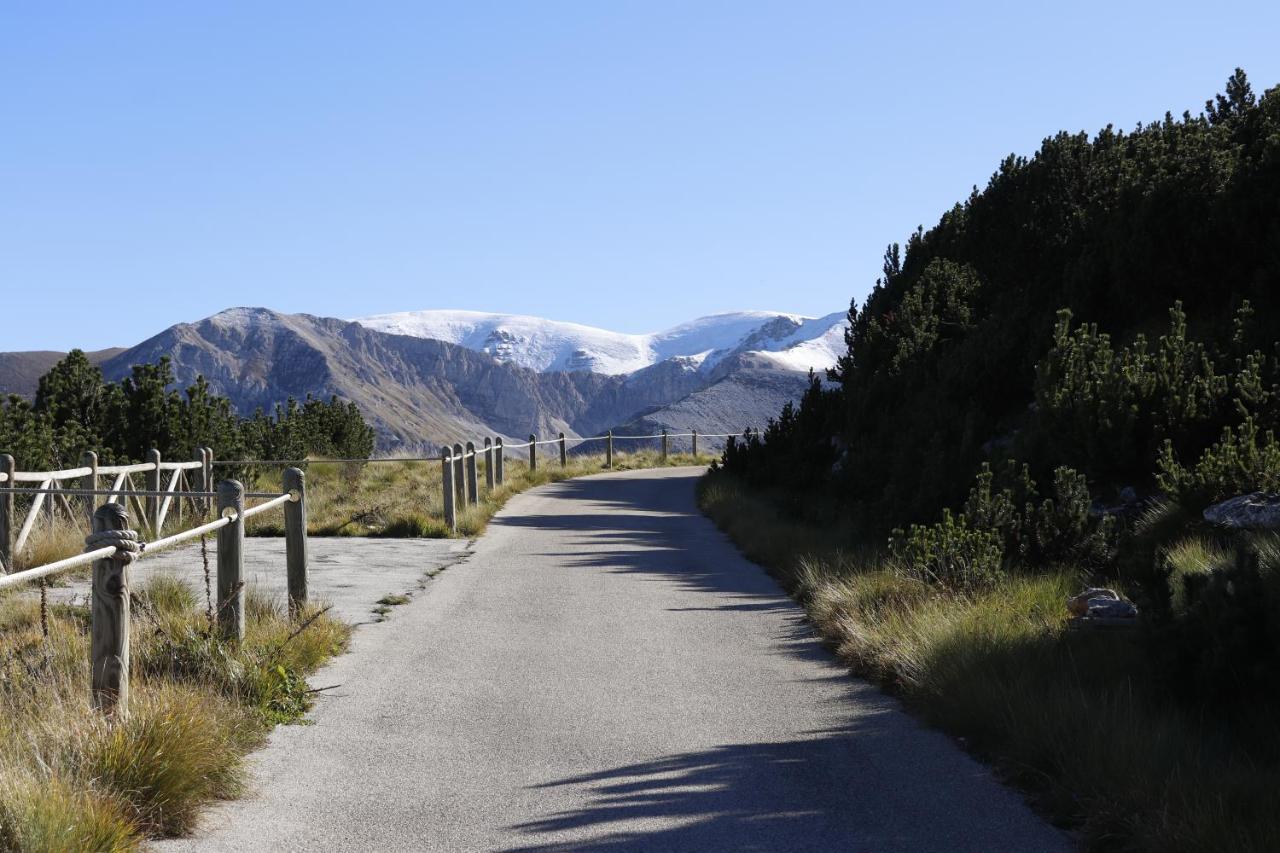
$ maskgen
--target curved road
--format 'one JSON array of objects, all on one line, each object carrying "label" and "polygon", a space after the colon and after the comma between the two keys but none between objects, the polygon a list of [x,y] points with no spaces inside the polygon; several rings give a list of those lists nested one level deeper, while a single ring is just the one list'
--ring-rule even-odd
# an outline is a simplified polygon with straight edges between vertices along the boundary
[{"label": "curved road", "polygon": [[313,725],[282,727],[255,760],[254,794],[213,811],[200,837],[164,848],[207,850],[619,850],[623,851],[1066,850],[1072,845],[944,736],[924,728],[871,686],[850,677],[812,637],[800,611],[761,569],[745,560],[695,508],[694,485],[701,469],[667,469],[602,475],[546,486],[517,497],[496,517],[468,560],[446,572],[384,624],[360,628],[353,649],[315,679],[343,687],[320,702]]}]

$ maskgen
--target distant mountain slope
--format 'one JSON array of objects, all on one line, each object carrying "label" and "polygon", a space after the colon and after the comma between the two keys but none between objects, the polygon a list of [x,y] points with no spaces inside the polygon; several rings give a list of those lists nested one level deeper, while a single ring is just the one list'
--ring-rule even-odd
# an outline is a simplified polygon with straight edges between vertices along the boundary
[{"label": "distant mountain slope", "polygon": [[[684,433],[695,429],[703,433],[741,434],[748,427],[763,428],[769,418],[775,418],[786,402],[798,400],[808,386],[807,373],[776,369],[767,357],[756,353],[735,357],[733,365],[726,364],[712,383],[676,401],[642,412],[616,429],[620,434],[655,434],[665,429],[672,433]],[[699,449],[721,447],[725,439],[708,439],[700,442]],[[687,449],[690,441],[683,439],[673,442],[673,449]]]},{"label": "distant mountain slope", "polygon": [[709,370],[733,354],[758,351],[772,354],[779,366],[789,370],[827,369],[843,351],[844,313],[835,313],[818,319],[777,312],[750,311],[727,313],[700,318],[663,332],[648,334],[624,334],[588,326],[527,316],[464,311],[430,310],[372,316],[356,320],[366,327],[390,333],[448,341],[501,360],[539,371],[588,371],[610,375],[630,374],[670,359],[682,359],[689,369]]},{"label": "distant mountain slope", "polygon": [[[15,394],[26,397],[33,397],[38,387],[39,379],[55,364],[65,356],[66,352],[48,351],[0,352],[0,395]],[[91,362],[100,363],[124,351],[123,347],[85,353]]]},{"label": "distant mountain slope", "polygon": [[357,404],[378,431],[382,450],[425,448],[458,436],[498,433],[514,437],[573,430],[569,421],[585,412],[601,385],[620,382],[591,374],[541,374],[499,362],[450,343],[375,332],[352,322],[300,314],[286,315],[259,308],[232,309],[193,324],[179,324],[104,363],[104,372],[113,380],[127,375],[132,364],[170,356],[181,386],[204,374],[215,392],[228,396],[241,413],[250,413],[257,407],[269,408],[291,396],[336,394]]},{"label": "distant mountain slope", "polygon": [[[843,314],[816,319],[754,311],[704,318],[656,335],[628,336],[548,321],[431,311],[431,323],[415,327],[420,332],[436,330],[470,344],[381,331],[364,323],[256,308],[233,308],[197,322],[178,324],[129,349],[103,352],[102,368],[108,380],[128,377],[134,364],[171,358],[178,388],[184,388],[201,375],[243,415],[270,409],[292,397],[336,395],[357,404],[378,433],[380,451],[425,451],[467,437],[497,434],[521,441],[533,432],[543,437],[589,435],[639,422],[682,430],[692,425],[706,432],[736,431],[757,424],[803,391],[807,366],[821,367],[833,360],[831,351],[844,332]],[[0,378],[19,394],[32,395],[39,378],[62,353],[0,353]],[[587,363],[629,367],[618,372],[549,369],[551,365],[582,365]],[[485,340],[505,342],[493,355],[476,343]],[[461,326],[441,326],[444,315],[465,317]],[[490,318],[477,326],[473,317]]]}]

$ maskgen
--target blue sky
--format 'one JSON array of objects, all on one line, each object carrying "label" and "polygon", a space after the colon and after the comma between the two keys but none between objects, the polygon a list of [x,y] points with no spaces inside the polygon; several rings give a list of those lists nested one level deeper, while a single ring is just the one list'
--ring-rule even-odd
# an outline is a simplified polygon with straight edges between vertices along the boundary
[{"label": "blue sky", "polygon": [[1280,82],[1280,3],[1026,3],[866,5],[849,2],[542,2],[397,3],[8,3],[0,19],[0,350],[89,348],[133,344],[169,325],[242,304],[341,317],[420,308],[462,308],[529,313],[635,332],[656,330],[702,314],[750,307],[824,315],[869,292],[887,242],[900,240],[985,181],[1006,153],[1031,154],[1054,131],[1124,127],[1202,106],[1239,64],[1259,92]]}]

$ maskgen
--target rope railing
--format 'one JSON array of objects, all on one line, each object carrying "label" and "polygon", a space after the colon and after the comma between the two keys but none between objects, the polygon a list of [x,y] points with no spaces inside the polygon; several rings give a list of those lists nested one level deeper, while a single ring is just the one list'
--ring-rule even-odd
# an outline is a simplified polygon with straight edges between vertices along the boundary
[{"label": "rope railing", "polygon": [[[246,520],[283,506],[284,512],[289,611],[297,618],[307,599],[307,531],[304,472],[290,467],[283,475],[283,492],[248,492],[234,479],[220,482],[216,491],[177,490],[170,492],[147,490],[117,492],[122,499],[168,495],[170,500],[186,497],[216,497],[217,518],[147,543],[130,527],[124,503],[105,503],[92,509],[93,531],[85,540],[86,552],[0,577],[0,591],[37,581],[40,585],[42,614],[45,609],[46,579],[84,566],[93,566],[90,639],[91,693],[94,706],[108,715],[127,713],[129,674],[130,595],[128,565],[135,560],[199,539],[203,542],[211,534],[217,534],[217,579],[218,599],[216,609],[209,591],[207,561],[205,567],[211,629],[215,624],[223,640],[237,644],[245,638],[243,555]],[[79,490],[86,498],[102,494],[104,489]],[[246,498],[266,498],[262,503],[246,508]],[[21,490],[9,488],[0,491],[10,493]]]}]

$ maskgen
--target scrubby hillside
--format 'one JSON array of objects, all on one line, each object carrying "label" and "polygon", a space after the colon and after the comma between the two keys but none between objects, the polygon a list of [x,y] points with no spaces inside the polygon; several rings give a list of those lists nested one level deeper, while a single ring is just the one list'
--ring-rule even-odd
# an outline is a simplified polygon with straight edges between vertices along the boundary
[{"label": "scrubby hillside", "polygon": [[[864,305],[851,307],[847,351],[826,388],[814,382],[798,406],[786,405],[762,436],[732,444],[703,487],[702,504],[752,556],[771,566],[807,607],[813,622],[852,668],[883,683],[1020,783],[1048,813],[1080,830],[1087,847],[1103,850],[1275,850],[1280,843],[1280,762],[1273,725],[1280,697],[1280,533],[1210,524],[1203,512],[1213,503],[1246,493],[1280,489],[1280,151],[1280,87],[1257,99],[1239,70],[1202,114],[1094,135],[1058,133],[1029,158],[1009,157],[982,189],[885,254],[884,275]],[[1070,622],[1066,599],[1086,587],[1110,587],[1081,596]],[[1253,499],[1254,509],[1274,514],[1274,499]]]},{"label": "scrubby hillside", "polygon": [[[807,479],[825,484],[852,506],[869,532],[881,533],[898,524],[931,520],[943,508],[963,501],[981,464],[1016,456],[1042,479],[1063,463],[1085,473],[1099,498],[1129,486],[1144,494],[1155,489],[1158,457],[1167,438],[1179,459],[1194,463],[1223,430],[1251,416],[1262,429],[1277,427],[1275,342],[1280,341],[1280,91],[1256,98],[1240,72],[1201,115],[1169,116],[1126,133],[1109,127],[1094,135],[1061,133],[1047,139],[1034,157],[1007,157],[986,187],[945,213],[936,226],[888,248],[882,278],[863,306],[852,306],[846,354],[835,372],[843,386],[815,398],[770,439],[770,458],[803,457]],[[786,479],[791,467],[762,458],[756,476]]]}]

